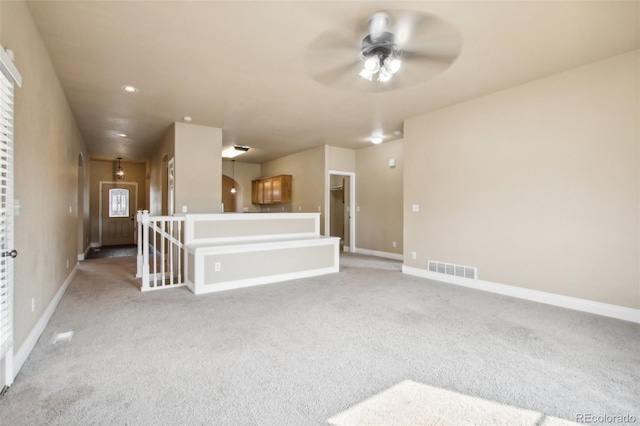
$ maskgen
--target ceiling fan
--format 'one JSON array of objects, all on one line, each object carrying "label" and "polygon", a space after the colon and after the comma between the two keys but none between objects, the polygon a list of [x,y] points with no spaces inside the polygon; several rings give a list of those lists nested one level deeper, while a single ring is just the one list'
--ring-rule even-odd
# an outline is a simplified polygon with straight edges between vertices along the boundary
[{"label": "ceiling fan", "polygon": [[374,13],[367,19],[359,19],[355,25],[349,24],[324,32],[312,42],[308,49],[305,60],[308,71],[312,78],[324,85],[350,90],[372,92],[391,90],[410,86],[428,80],[447,69],[457,58],[461,52],[462,39],[458,30],[435,15],[424,12],[405,10],[389,10]]}]

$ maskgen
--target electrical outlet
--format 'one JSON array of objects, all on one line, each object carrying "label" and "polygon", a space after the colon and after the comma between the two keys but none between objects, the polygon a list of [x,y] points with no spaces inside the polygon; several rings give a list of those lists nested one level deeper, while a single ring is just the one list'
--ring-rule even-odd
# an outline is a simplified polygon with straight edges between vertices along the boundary
[{"label": "electrical outlet", "polygon": [[71,204],[69,207],[69,214],[72,214],[73,210]]},{"label": "electrical outlet", "polygon": [[360,212],[360,206],[357,206],[356,208],[356,212]]},{"label": "electrical outlet", "polygon": [[35,310],[35,298],[32,298],[31,305],[31,309],[33,313]]},{"label": "electrical outlet", "polygon": [[412,212],[419,212],[419,205],[417,204],[413,204],[412,207]]},{"label": "electrical outlet", "polygon": [[394,249],[397,245],[396,241],[393,241],[392,243],[392,247],[394,247]]},{"label": "electrical outlet", "polygon": [[214,267],[215,272],[217,272],[221,271],[221,263],[219,262],[215,262]]},{"label": "electrical outlet", "polygon": [[282,212],[286,211],[285,210],[284,206],[283,208],[282,206]]},{"label": "electrical outlet", "polygon": [[412,252],[412,259],[415,259],[413,260],[417,259],[417,254],[416,252]]},{"label": "electrical outlet", "polygon": [[318,206],[318,212],[321,212],[321,206]]},{"label": "electrical outlet", "polygon": [[69,263],[70,265],[69,259],[66,260],[66,264],[67,270],[69,267]]},{"label": "electrical outlet", "polygon": [[182,213],[187,213],[187,206],[182,206]]},{"label": "electrical outlet", "polygon": [[300,205],[299,207],[299,212],[303,211],[302,210],[302,208]]}]

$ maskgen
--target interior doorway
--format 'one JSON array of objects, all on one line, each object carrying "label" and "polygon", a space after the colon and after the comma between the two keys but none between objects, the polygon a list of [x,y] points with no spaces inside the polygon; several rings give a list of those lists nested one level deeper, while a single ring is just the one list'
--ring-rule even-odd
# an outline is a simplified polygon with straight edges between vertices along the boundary
[{"label": "interior doorway", "polygon": [[[222,175],[222,198],[223,212],[238,212],[237,200],[242,197],[240,184],[233,179],[225,175]],[[235,192],[231,192],[232,188],[235,188]]]},{"label": "interior doorway", "polygon": [[327,222],[325,224],[328,235],[340,238],[341,251],[349,252],[355,250],[355,217],[353,207],[355,204],[355,173],[335,171],[329,171],[328,206]]},{"label": "interior doorway", "polygon": [[119,245],[135,244],[135,218],[137,210],[137,182],[100,182],[100,183],[100,237],[102,246]]}]

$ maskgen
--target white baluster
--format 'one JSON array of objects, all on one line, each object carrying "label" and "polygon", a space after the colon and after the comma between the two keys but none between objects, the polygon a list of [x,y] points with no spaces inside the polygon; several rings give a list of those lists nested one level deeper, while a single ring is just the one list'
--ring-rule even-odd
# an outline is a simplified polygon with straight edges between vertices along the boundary
[{"label": "white baluster", "polygon": [[145,209],[142,213],[142,217],[141,219],[143,227],[143,254],[142,277],[142,290],[144,291],[150,289],[149,282],[149,211]]},{"label": "white baluster", "polygon": [[[170,243],[168,244],[169,248],[169,253],[168,251],[169,259],[169,275],[170,285],[174,285],[174,252],[175,246],[173,241],[169,240]],[[168,232],[170,236],[174,237],[174,222],[170,220],[169,225],[169,230]]]},{"label": "white baluster", "polygon": [[182,255],[184,252],[184,242],[182,239],[182,223],[180,220],[178,223],[178,231],[176,234],[176,239],[177,239],[183,243],[179,245],[178,246],[178,256],[177,254],[178,260],[178,282],[182,284],[182,265],[181,263],[182,259]]},{"label": "white baluster", "polygon": [[142,273],[143,258],[142,254],[143,252],[142,229],[142,210],[138,210],[137,213],[137,267],[136,278],[142,278]]},{"label": "white baluster", "polygon": [[161,279],[161,286],[163,287],[166,285],[165,280],[166,265],[165,258],[165,248],[167,241],[164,235],[166,231],[166,221],[161,219],[160,224],[161,233],[160,231],[159,236],[161,247],[160,267]]}]

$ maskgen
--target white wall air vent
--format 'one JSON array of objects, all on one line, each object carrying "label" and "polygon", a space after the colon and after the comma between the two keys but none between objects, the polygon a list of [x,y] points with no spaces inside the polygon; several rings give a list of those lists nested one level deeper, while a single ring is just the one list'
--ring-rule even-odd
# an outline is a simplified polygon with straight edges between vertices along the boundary
[{"label": "white wall air vent", "polygon": [[445,263],[428,260],[427,270],[431,272],[439,273],[472,279],[477,279],[477,268],[473,267]]}]

